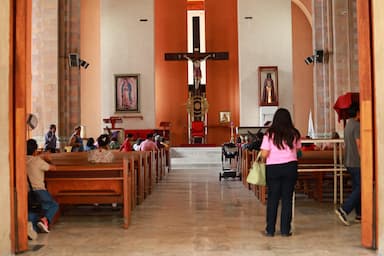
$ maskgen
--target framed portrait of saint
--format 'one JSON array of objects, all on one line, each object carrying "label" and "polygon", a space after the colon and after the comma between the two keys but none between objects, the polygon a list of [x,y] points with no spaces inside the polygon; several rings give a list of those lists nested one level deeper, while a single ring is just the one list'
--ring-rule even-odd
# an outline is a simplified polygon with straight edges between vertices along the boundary
[{"label": "framed portrait of saint", "polygon": [[228,111],[221,111],[223,112],[219,112],[219,122],[223,124],[228,123],[231,121],[231,113]]},{"label": "framed portrait of saint", "polygon": [[134,112],[139,113],[139,74],[116,74],[115,77],[115,112]]},{"label": "framed portrait of saint", "polygon": [[258,70],[259,86],[259,105],[262,106],[278,106],[278,67],[276,66],[259,66]]}]

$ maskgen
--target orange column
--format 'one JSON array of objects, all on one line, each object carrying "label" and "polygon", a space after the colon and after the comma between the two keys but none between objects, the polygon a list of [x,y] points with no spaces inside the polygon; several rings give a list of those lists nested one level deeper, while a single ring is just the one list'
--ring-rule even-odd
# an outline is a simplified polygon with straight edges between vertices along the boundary
[{"label": "orange column", "polygon": [[361,127],[360,129],[361,143],[360,147],[361,157],[361,184],[362,212],[361,235],[362,245],[370,248],[374,247],[377,240],[377,222],[374,218],[376,207],[376,199],[374,199],[374,172],[375,168],[374,163],[374,144],[375,138],[373,130],[373,96],[372,91],[373,85],[372,56],[372,41],[371,30],[372,22],[370,18],[370,1],[362,0],[357,0],[358,35],[359,57],[360,98],[360,123]]},{"label": "orange column", "polygon": [[188,96],[187,65],[187,61],[164,61],[164,54],[171,52],[187,52],[187,25],[186,18],[187,2],[178,0],[155,0],[155,93],[156,125],[158,126],[161,121],[171,121],[171,140],[172,145],[179,145],[183,143],[187,143],[187,131],[188,127],[186,106],[185,106]]},{"label": "orange column", "polygon": [[311,53],[313,52],[312,39],[312,28],[301,9],[296,4],[292,3],[292,46],[293,68],[293,84],[294,108],[293,113],[295,125],[303,136],[307,135],[308,121],[309,111],[312,110],[312,114],[314,112],[313,97],[313,86],[307,86],[309,85],[313,85],[313,65],[306,65],[303,60]]},{"label": "orange column", "polygon": [[[13,67],[11,67],[12,77],[10,86],[13,93],[10,97],[12,98],[10,108],[13,112],[10,129],[10,143],[11,147],[10,157],[12,188],[16,190],[11,191],[12,196],[11,200],[12,204],[11,216],[13,225],[11,237],[14,239],[13,245],[16,252],[26,251],[28,249],[27,230],[27,195],[26,162],[26,112],[29,108],[27,99],[31,84],[31,12],[32,4],[31,0],[20,0],[18,1],[11,1],[12,21],[12,33],[14,40],[11,41],[11,48],[12,52],[11,63],[13,63]],[[17,195],[13,198],[14,193]]]}]

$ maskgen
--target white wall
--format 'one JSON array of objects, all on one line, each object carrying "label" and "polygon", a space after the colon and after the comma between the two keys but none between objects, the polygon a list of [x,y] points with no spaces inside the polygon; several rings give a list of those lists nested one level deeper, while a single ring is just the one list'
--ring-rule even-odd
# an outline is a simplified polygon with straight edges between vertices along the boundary
[{"label": "white wall", "polygon": [[[384,80],[384,74],[382,71],[384,67],[384,61],[382,57],[384,54],[384,19],[382,15],[384,11],[384,1],[380,0],[373,0],[374,11],[373,16],[374,32],[373,30],[374,40],[374,56],[375,64],[374,62],[375,84],[376,84],[374,94],[376,99],[375,104],[376,114],[375,112],[376,131],[381,131],[384,129],[384,114],[382,110],[384,107],[384,103],[382,99],[384,95],[384,90],[383,86]],[[378,200],[378,209],[377,216],[379,216],[377,225],[378,229],[378,235],[379,255],[384,255],[384,184],[384,168],[383,161],[377,160],[377,175],[376,179]],[[383,159],[384,153],[384,134],[381,132],[376,132],[377,154],[377,159]]]},{"label": "white wall", "polygon": [[[115,114],[114,74],[140,74],[139,91],[139,114],[131,113],[126,113],[120,114],[125,116],[132,115],[142,115],[145,119],[124,119],[124,124],[117,124],[121,127],[132,129],[155,128],[155,98],[154,75],[154,0],[101,0],[101,7],[101,96],[101,107],[102,119]],[[148,22],[140,22],[139,19],[148,19]]]},{"label": "white wall", "polygon": [[10,16],[9,18],[10,10],[9,1],[0,1],[0,37],[2,38],[0,41],[0,117],[0,143],[1,147],[0,154],[0,166],[2,167],[0,171],[0,179],[1,183],[0,190],[0,215],[0,255],[11,255],[10,226],[10,181],[9,150],[9,96],[9,51],[9,26]]},{"label": "white wall", "polygon": [[[240,126],[252,126],[259,125],[259,94],[258,73],[257,71],[259,66],[278,66],[278,83],[279,105],[288,109],[292,112],[293,101],[292,70],[292,32],[291,9],[291,1],[285,0],[238,0],[239,22],[239,59],[240,81]],[[253,19],[244,19],[248,16]]]}]

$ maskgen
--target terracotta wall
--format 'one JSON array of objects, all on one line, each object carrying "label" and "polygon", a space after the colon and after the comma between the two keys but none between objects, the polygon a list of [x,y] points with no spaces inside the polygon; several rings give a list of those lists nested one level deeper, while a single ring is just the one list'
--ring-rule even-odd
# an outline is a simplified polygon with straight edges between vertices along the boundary
[{"label": "terracotta wall", "polygon": [[219,122],[219,111],[230,111],[232,120],[235,126],[239,124],[239,83],[238,50],[238,35],[237,0],[220,0],[220,8],[217,8],[217,0],[205,0],[206,16],[206,47],[207,51],[229,51],[229,60],[217,61],[207,61],[207,97],[209,105],[208,120],[208,143],[214,143],[219,145],[230,140],[230,129],[228,125],[223,127]]},{"label": "terracotta wall", "polygon": [[172,145],[179,145],[183,143],[187,143],[188,138],[187,127],[187,114],[185,104],[188,97],[187,88],[187,61],[164,61],[164,53],[169,52],[185,52],[187,49],[187,34],[186,15],[187,5],[186,1],[174,0],[155,0],[155,92],[156,125],[162,121],[171,121]]},{"label": "terracotta wall", "polygon": [[309,112],[311,109],[313,115],[313,65],[309,65],[305,64],[304,59],[312,54],[313,50],[312,43],[312,29],[304,14],[296,4],[292,3],[292,37],[293,77],[294,103],[293,112],[295,126],[298,128],[302,136],[307,135],[308,121]]}]

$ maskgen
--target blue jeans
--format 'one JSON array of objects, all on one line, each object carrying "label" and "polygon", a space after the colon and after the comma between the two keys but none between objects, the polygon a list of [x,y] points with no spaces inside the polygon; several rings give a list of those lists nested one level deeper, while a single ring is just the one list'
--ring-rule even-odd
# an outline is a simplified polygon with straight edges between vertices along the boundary
[{"label": "blue jeans", "polygon": [[33,226],[33,229],[37,232],[39,230],[37,226],[37,224],[41,217],[39,213],[28,211],[28,221],[32,222]]},{"label": "blue jeans", "polygon": [[58,210],[59,206],[57,202],[55,201],[47,190],[35,190],[35,194],[36,192],[39,196],[41,201],[42,206],[43,214],[48,220],[48,221],[50,224],[54,216]]},{"label": "blue jeans", "polygon": [[355,209],[356,215],[361,216],[361,184],[360,171],[360,167],[347,167],[347,172],[351,175],[352,181],[352,192],[351,194],[347,199],[342,206],[342,208],[348,215],[354,209]]}]

